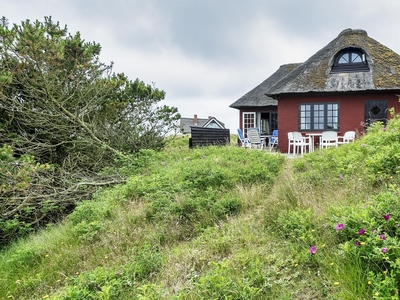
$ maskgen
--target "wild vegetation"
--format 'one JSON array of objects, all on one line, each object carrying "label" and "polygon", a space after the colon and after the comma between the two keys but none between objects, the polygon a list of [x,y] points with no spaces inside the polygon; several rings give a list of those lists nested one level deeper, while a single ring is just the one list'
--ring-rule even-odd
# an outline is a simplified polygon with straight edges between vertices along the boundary
[{"label": "wild vegetation", "polygon": [[400,243],[399,176],[400,118],[394,114],[387,126],[377,123],[370,128],[368,134],[347,145],[306,154],[303,158],[289,159],[282,155],[232,146],[188,149],[188,138],[173,140],[164,151],[142,150],[132,166],[128,161],[121,171],[130,175],[126,183],[110,188],[103,188],[90,200],[81,202],[63,222],[54,224],[4,247],[0,254],[0,298],[9,299],[363,299],[398,299],[400,276]]},{"label": "wild vegetation", "polygon": [[127,179],[124,174],[115,170],[121,161],[134,160],[137,152],[142,149],[162,149],[165,145],[165,137],[179,128],[176,121],[181,118],[176,108],[160,105],[166,93],[137,79],[132,81],[123,74],[115,74],[112,69],[112,63],[106,64],[100,61],[101,45],[83,40],[80,33],[70,34],[66,28],[48,18],[42,22],[29,20],[9,27],[3,18],[0,24],[0,148],[0,244],[4,244],[26,232],[62,217],[73,209],[77,201],[90,198],[99,187],[114,185]]}]

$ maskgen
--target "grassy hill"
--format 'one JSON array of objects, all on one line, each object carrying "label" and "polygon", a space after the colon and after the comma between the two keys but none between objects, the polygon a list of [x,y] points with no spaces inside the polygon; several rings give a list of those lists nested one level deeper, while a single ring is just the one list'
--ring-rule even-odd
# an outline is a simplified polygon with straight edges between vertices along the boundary
[{"label": "grassy hill", "polygon": [[302,158],[288,159],[282,155],[234,147],[214,147],[189,150],[187,138],[174,141],[164,152],[142,151],[135,164],[120,171],[132,174],[126,184],[109,189],[100,190],[93,199],[80,203],[73,213],[62,223],[49,226],[38,233],[16,242],[0,251],[0,299],[398,299],[400,276],[400,211],[399,207],[400,159],[400,120],[397,116],[385,127],[379,124],[374,125],[367,134],[351,144],[308,154]]}]

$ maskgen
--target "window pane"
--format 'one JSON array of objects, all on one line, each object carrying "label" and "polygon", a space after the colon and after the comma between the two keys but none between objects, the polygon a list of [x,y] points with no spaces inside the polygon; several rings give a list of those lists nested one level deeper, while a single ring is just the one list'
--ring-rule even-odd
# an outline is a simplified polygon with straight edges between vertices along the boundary
[{"label": "window pane", "polygon": [[349,53],[346,53],[342,55],[338,62],[339,64],[348,63],[349,63]]},{"label": "window pane", "polygon": [[362,62],[362,60],[360,56],[356,53],[351,53],[351,62],[355,63],[358,62]]}]

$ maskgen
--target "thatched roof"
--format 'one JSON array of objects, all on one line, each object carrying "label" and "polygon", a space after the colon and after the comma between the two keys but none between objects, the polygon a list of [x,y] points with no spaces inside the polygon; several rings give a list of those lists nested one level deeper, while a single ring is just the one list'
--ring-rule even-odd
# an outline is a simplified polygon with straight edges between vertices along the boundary
[{"label": "thatched roof", "polygon": [[289,73],[298,66],[301,64],[288,64],[282,66],[272,75],[260,84],[240,98],[229,106],[232,108],[237,108],[237,109],[245,107],[276,106],[278,101],[266,95],[269,89],[281,79]]},{"label": "thatched roof", "polygon": [[[368,36],[366,31],[360,30],[347,29],[338,34],[340,35],[323,48],[280,80],[266,92],[268,96],[276,98],[280,94],[306,93],[313,92],[339,92],[360,91],[383,90],[400,90],[400,55]],[[349,47],[358,48],[364,50],[369,69],[367,72],[331,73],[331,69],[334,62],[335,57],[338,52]]]}]

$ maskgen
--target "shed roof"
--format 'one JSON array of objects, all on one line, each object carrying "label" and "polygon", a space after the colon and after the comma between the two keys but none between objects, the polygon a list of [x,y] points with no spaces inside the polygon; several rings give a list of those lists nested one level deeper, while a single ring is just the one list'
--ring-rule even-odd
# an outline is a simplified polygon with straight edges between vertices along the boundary
[{"label": "shed roof", "polygon": [[[316,92],[342,92],[359,91],[382,90],[400,90],[400,55],[373,39],[369,37],[366,31],[358,29],[346,29],[327,45],[312,56],[308,60],[301,64],[271,87],[267,90],[267,96],[275,98],[281,94],[286,94]],[[336,55],[339,51],[350,47],[362,49],[365,53],[367,62],[370,70],[366,72],[340,73],[331,73],[331,69]]]},{"label": "shed roof", "polygon": [[253,107],[276,106],[278,101],[266,95],[269,89],[281,79],[289,73],[298,66],[301,64],[287,64],[281,66],[277,71],[264,81],[229,106],[232,108]]},{"label": "shed roof", "polygon": [[212,122],[214,122],[222,128],[225,128],[225,124],[214,117],[211,117],[211,116],[206,119],[202,118],[197,118],[197,114],[196,117],[196,121],[195,118],[186,118],[184,117],[180,119],[180,126],[182,133],[189,133],[191,132],[191,128],[192,126],[199,127],[205,127]]}]

